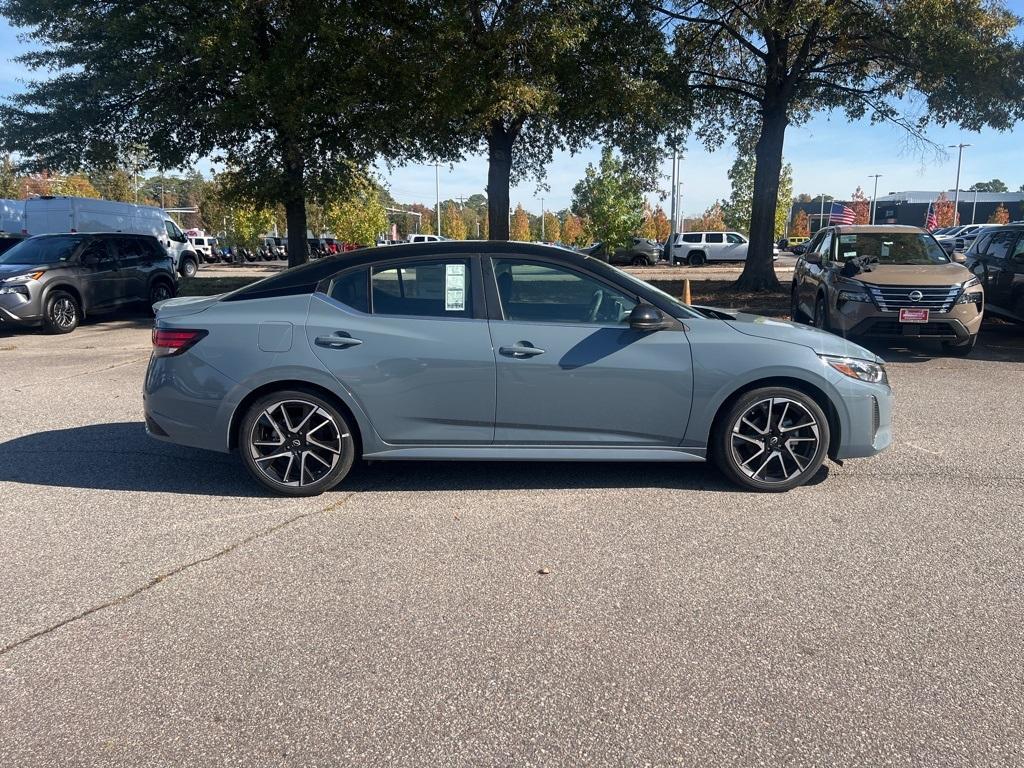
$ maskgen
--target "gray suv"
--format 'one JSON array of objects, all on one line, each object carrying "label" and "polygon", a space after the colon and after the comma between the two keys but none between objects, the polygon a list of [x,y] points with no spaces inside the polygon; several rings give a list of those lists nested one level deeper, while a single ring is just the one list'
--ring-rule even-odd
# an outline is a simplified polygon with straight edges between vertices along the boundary
[{"label": "gray suv", "polygon": [[60,334],[73,331],[87,314],[111,310],[130,304],[149,305],[174,297],[177,283],[172,261],[157,239],[151,236],[120,234],[58,234],[29,238],[0,255],[0,329],[18,326],[43,326],[48,332]]}]

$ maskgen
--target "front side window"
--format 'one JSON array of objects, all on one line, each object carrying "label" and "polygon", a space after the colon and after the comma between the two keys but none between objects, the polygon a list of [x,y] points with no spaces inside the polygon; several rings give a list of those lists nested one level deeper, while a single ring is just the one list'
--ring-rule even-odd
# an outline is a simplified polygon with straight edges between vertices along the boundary
[{"label": "front side window", "polygon": [[984,235],[986,236],[979,237],[968,251],[974,255],[984,255],[987,251],[989,243],[991,239],[991,235]]},{"label": "front side window", "polygon": [[991,237],[987,253],[988,258],[999,260],[1005,260],[1008,256],[1012,245],[1016,237],[1016,232],[1011,231],[995,232]]},{"label": "front side window", "polygon": [[728,243],[733,244],[741,244],[747,242],[740,235],[733,233],[729,233],[726,235]]},{"label": "front side window", "polygon": [[470,271],[468,259],[449,259],[402,266],[374,267],[371,278],[372,310],[374,314],[423,316],[428,317],[472,317]]},{"label": "front side window", "polygon": [[168,237],[174,241],[183,243],[187,240],[182,232],[172,220],[165,220],[165,229]]},{"label": "front side window", "polygon": [[722,233],[708,233],[706,236],[706,242],[712,244],[720,244],[724,242],[724,237]]},{"label": "front side window", "polygon": [[820,253],[822,261],[826,261],[831,258],[832,236],[831,230],[822,237],[822,238],[816,250]]},{"label": "front side window", "polygon": [[507,259],[497,259],[493,261],[500,303],[505,320],[532,322],[617,324],[624,323],[637,303],[635,299],[596,279],[575,271],[554,265]]}]

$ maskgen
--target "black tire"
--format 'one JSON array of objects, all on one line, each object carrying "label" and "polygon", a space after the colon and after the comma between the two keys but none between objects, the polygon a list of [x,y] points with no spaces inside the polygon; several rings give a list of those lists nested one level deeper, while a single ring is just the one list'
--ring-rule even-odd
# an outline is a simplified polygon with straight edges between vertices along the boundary
[{"label": "black tire", "polygon": [[249,262],[255,262],[258,260],[258,256],[253,252],[247,249],[246,249],[243,254],[246,261]]},{"label": "black tire", "polygon": [[295,389],[270,393],[252,404],[239,425],[237,442],[242,461],[254,479],[273,492],[288,496],[315,496],[333,488],[348,474],[356,457],[356,445],[352,426],[335,405],[312,392]]},{"label": "black tire", "polygon": [[174,286],[170,280],[162,279],[158,279],[153,282],[150,288],[149,297],[147,305],[149,312],[155,316],[153,305],[158,302],[173,298],[175,294],[175,290]]},{"label": "black tire", "polygon": [[269,250],[263,251],[263,260],[269,262],[274,261],[276,257],[273,252]]},{"label": "black tire", "polygon": [[52,334],[65,334],[74,331],[79,325],[81,318],[81,308],[78,300],[69,292],[62,290],[54,290],[47,296],[45,304],[43,325],[46,332]]},{"label": "black tire", "polygon": [[651,262],[646,256],[640,255],[636,255],[632,260],[632,266],[636,267],[645,266],[650,266]]},{"label": "black tire", "polygon": [[198,270],[198,261],[191,255],[182,258],[179,269],[181,275],[186,278],[191,278],[195,276]]},{"label": "black tire", "polygon": [[704,265],[706,262],[706,257],[704,253],[699,251],[688,253],[687,262],[691,267],[698,267]]},{"label": "black tire", "polygon": [[[748,392],[735,401],[716,422],[710,448],[716,464],[728,479],[746,489],[763,492],[785,492],[806,483],[816,474],[827,456],[830,434],[827,417],[819,405],[808,394],[786,387],[767,387]],[[756,414],[764,414],[764,421]]]},{"label": "black tire", "polygon": [[945,353],[951,356],[964,357],[968,356],[975,348],[977,341],[977,334],[972,334],[966,341],[960,342],[954,342],[946,341],[942,342],[942,346]]},{"label": "black tire", "polygon": [[802,323],[802,313],[799,308],[797,285],[793,284],[791,291],[790,312],[790,318],[792,322]]},{"label": "black tire", "polygon": [[814,317],[812,323],[818,329],[825,331],[829,331],[830,326],[828,318],[827,304],[824,296],[819,295],[816,301]]}]

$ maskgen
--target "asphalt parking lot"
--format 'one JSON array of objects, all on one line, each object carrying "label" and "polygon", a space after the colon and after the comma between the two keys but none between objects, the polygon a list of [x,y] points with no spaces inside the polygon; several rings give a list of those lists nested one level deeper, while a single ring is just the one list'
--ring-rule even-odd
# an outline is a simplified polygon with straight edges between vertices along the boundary
[{"label": "asphalt parking lot", "polygon": [[907,350],[881,346],[897,396],[894,448],[877,458],[833,466],[812,485],[781,496],[739,493],[702,465],[382,464],[361,467],[338,491],[307,501],[263,496],[234,457],[191,451],[147,439],[142,426],[141,384],[149,353],[149,320],[126,314],[61,337],[0,333],[0,764],[7,766],[416,765],[1020,765],[1024,760],[1024,405],[1024,329],[990,325],[971,359],[949,359],[927,344]]}]

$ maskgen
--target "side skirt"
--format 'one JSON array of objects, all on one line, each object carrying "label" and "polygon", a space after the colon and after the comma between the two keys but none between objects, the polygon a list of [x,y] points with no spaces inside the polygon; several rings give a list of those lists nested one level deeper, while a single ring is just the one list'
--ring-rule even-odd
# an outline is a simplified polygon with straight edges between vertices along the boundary
[{"label": "side skirt", "polygon": [[629,461],[652,462],[701,462],[706,460],[706,449],[664,447],[658,448],[568,446],[464,446],[394,447],[371,453],[365,453],[362,458],[368,460],[388,460],[543,461]]}]

